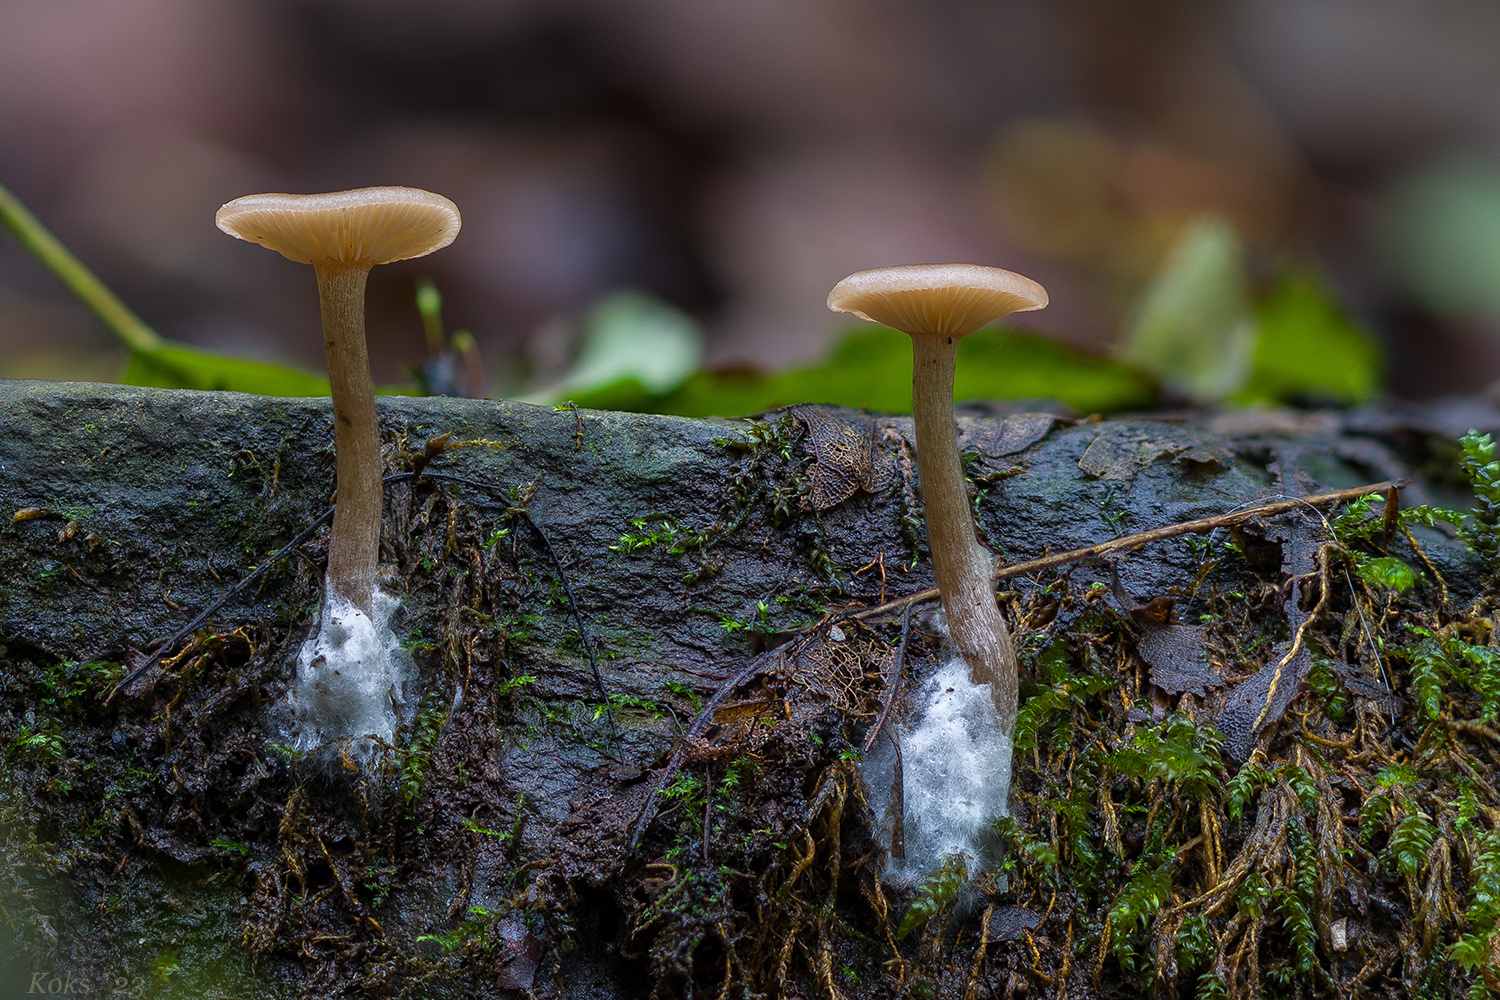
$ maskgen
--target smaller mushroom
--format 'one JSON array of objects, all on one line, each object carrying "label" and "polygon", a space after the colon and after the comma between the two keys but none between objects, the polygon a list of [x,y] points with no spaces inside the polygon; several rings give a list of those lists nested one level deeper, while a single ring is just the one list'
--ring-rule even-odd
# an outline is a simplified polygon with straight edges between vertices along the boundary
[{"label": "smaller mushroom", "polygon": [[276,250],[292,261],[313,264],[317,276],[334,415],[337,486],[336,508],[329,542],[328,589],[369,614],[377,577],[383,498],[379,433],[365,337],[364,304],[367,275],[374,265],[422,256],[448,245],[460,230],[460,215],[451,200],[427,191],[405,187],[373,187],[317,195],[259,194],[237,198],[217,210],[216,225],[230,235]]},{"label": "smaller mushroom", "polygon": [[858,272],[840,281],[828,295],[828,306],[911,334],[914,348],[913,415],[919,477],[931,553],[952,646],[966,664],[975,684],[989,684],[1002,731],[1008,736],[1014,731],[1018,693],[1018,671],[1010,634],[995,600],[992,557],[978,542],[956,440],[953,391],[958,340],[1011,312],[1041,309],[1049,303],[1045,289],[1034,281],[1004,269],[965,264],[904,265]]}]

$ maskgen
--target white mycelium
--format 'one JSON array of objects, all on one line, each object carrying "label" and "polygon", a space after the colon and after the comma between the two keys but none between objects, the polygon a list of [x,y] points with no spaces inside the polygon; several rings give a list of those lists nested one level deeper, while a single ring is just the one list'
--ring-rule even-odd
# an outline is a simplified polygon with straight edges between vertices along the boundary
[{"label": "white mycelium", "polygon": [[331,592],[322,610],[318,629],[300,648],[295,679],[288,696],[297,748],[310,751],[332,741],[352,738],[350,747],[359,757],[367,754],[376,746],[371,740],[358,738],[373,736],[391,744],[395,735],[398,709],[403,702],[403,687],[414,672],[412,659],[390,627],[391,616],[398,606],[396,599],[376,590],[371,616]]},{"label": "white mycelium", "polygon": [[[975,685],[964,662],[955,658],[937,671],[917,695],[914,722],[899,732],[902,766],[904,859],[891,857],[892,872],[918,879],[938,869],[945,854],[965,854],[970,861],[986,863],[994,836],[993,821],[1006,815],[1011,773],[1012,743],[1000,730],[988,685]],[[890,846],[893,827],[892,790],[895,754],[888,739],[883,738],[862,769],[870,788],[870,800],[885,846]]]}]

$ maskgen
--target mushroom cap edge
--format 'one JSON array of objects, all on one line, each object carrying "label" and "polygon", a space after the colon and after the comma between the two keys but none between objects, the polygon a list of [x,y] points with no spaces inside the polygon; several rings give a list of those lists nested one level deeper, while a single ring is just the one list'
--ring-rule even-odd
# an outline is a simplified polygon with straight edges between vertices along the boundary
[{"label": "mushroom cap edge", "polygon": [[216,225],[229,235],[268,247],[299,263],[369,266],[422,256],[448,245],[457,235],[462,221],[456,205],[445,197],[419,188],[386,186],[307,195],[279,193],[254,194],[232,200],[220,207],[215,216]]},{"label": "mushroom cap edge", "polygon": [[895,266],[856,272],[839,281],[830,292],[826,303],[831,310],[850,313],[913,335],[967,336],[990,322],[1014,312],[1041,309],[1049,303],[1047,291],[1036,281],[1004,269],[971,264],[919,264]]}]

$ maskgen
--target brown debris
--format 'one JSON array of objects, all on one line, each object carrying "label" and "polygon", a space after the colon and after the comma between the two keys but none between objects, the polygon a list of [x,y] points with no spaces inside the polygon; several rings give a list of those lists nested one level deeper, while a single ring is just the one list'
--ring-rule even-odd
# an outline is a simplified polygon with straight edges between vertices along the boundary
[{"label": "brown debris", "polygon": [[1201,697],[1225,682],[1210,662],[1207,653],[1208,634],[1206,629],[1177,622],[1174,618],[1175,601],[1161,595],[1147,602],[1139,602],[1124,590],[1117,572],[1113,572],[1113,588],[1115,597],[1140,628],[1141,637],[1137,644],[1137,652],[1150,668],[1150,681],[1168,694],[1192,693]]},{"label": "brown debris", "polygon": [[1078,462],[1079,469],[1087,476],[1098,479],[1126,482],[1134,478],[1136,474],[1161,458],[1168,457],[1224,470],[1234,466],[1233,454],[1227,448],[1187,437],[1171,425],[1155,421],[1111,421],[1100,424],[1098,432]]},{"label": "brown debris", "polygon": [[1004,906],[995,909],[990,916],[987,929],[989,939],[995,941],[1012,941],[1020,939],[1024,933],[1033,930],[1040,924],[1041,918],[1039,914],[1023,906]]},{"label": "brown debris", "polygon": [[1164,627],[1144,626],[1136,649],[1150,669],[1150,681],[1169,694],[1191,693],[1201,697],[1223,684],[1224,680],[1210,662],[1206,646],[1208,632],[1199,627],[1175,623]]},{"label": "brown debris", "polygon": [[876,426],[874,419],[858,413],[849,420],[842,419],[824,407],[799,405],[788,408],[794,418],[806,426],[809,436],[808,446],[814,456],[814,463],[808,472],[810,488],[800,502],[803,510],[825,511],[843,503],[861,491],[872,494],[883,493],[890,483],[890,464],[875,448]]},{"label": "brown debris", "polygon": [[973,451],[992,459],[1004,457],[1021,452],[1042,440],[1063,419],[1052,414],[1040,413],[1010,414],[998,420],[960,421],[961,433],[959,443],[960,451]]},{"label": "brown debris", "polygon": [[[1326,578],[1328,552],[1318,533],[1321,526],[1305,514],[1293,514],[1267,528],[1266,537],[1281,544],[1283,573],[1288,580],[1288,594],[1281,606],[1293,638],[1274,647],[1269,661],[1256,673],[1229,691],[1215,724],[1225,736],[1225,748],[1235,760],[1246,759],[1259,732],[1282,717],[1314,665],[1304,642],[1305,631],[1330,597],[1330,587]],[[1318,605],[1310,615],[1299,606],[1305,580],[1315,572],[1314,561],[1322,560],[1323,574]]]},{"label": "brown debris", "polygon": [[493,925],[492,935],[499,945],[498,968],[495,985],[504,990],[524,991],[532,989],[543,952],[542,943],[525,926],[511,919],[501,919]]}]

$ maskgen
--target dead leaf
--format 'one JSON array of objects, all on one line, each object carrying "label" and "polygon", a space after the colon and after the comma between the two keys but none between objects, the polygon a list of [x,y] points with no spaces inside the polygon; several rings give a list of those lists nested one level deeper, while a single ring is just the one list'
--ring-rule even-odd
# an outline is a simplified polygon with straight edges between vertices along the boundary
[{"label": "dead leaf", "polygon": [[1234,457],[1232,451],[1225,446],[1210,444],[1199,444],[1190,447],[1178,454],[1175,459],[1176,463],[1194,466],[1203,471],[1226,472],[1234,465]]},{"label": "dead leaf", "polygon": [[1157,426],[1135,422],[1104,422],[1079,461],[1079,468],[1087,476],[1098,479],[1126,481],[1164,455],[1175,454],[1172,441],[1163,438]]},{"label": "dead leaf", "polygon": [[876,421],[863,414],[856,414],[852,421],[841,419],[823,406],[796,405],[788,411],[807,427],[814,463],[809,472],[810,489],[800,504],[805,509],[823,511],[841,504],[860,491],[875,494],[883,492],[889,486],[889,469],[875,448]]},{"label": "dead leaf", "polygon": [[1269,663],[1229,692],[1215,722],[1216,727],[1224,737],[1224,749],[1236,760],[1246,760],[1254,746],[1257,734],[1267,726],[1281,718],[1313,664],[1305,646],[1298,649],[1295,656],[1283,663],[1290,645],[1288,641],[1277,645]]},{"label": "dead leaf", "polygon": [[1209,660],[1206,647],[1208,636],[1203,628],[1179,624],[1162,627],[1142,626],[1142,636],[1137,647],[1138,653],[1148,666],[1151,683],[1169,694],[1191,693],[1200,697],[1225,683]]},{"label": "dead leaf", "polygon": [[960,420],[961,437],[959,443],[960,450],[977,452],[989,458],[999,458],[1020,452],[1043,439],[1061,419],[1051,414],[1027,413],[1006,416],[998,420]]},{"label": "dead leaf", "polygon": [[501,919],[494,925],[493,934],[500,945],[498,959],[497,986],[501,989],[522,991],[531,989],[541,960],[543,950],[541,942],[524,925],[509,919]]},{"label": "dead leaf", "polygon": [[1142,603],[1125,591],[1116,569],[1112,566],[1114,596],[1141,629],[1141,637],[1137,645],[1137,652],[1148,666],[1151,684],[1170,694],[1189,692],[1201,697],[1225,683],[1209,661],[1207,653],[1208,633],[1203,629],[1174,621],[1174,600],[1163,595]]},{"label": "dead leaf", "polygon": [[1078,462],[1080,470],[1089,477],[1107,480],[1127,481],[1162,457],[1170,457],[1225,471],[1233,465],[1233,455],[1229,449],[1205,440],[1187,430],[1159,422],[1138,420],[1134,421],[1106,421]]},{"label": "dead leaf", "polygon": [[[1253,748],[1258,733],[1282,717],[1313,665],[1306,646],[1302,645],[1292,654],[1292,640],[1277,643],[1267,664],[1229,692],[1214,724],[1224,736],[1224,748],[1236,760],[1245,760]],[[1292,514],[1265,526],[1265,537],[1280,544],[1283,575],[1293,580],[1282,608],[1290,634],[1295,636],[1309,615],[1301,609],[1302,582],[1314,573],[1321,536],[1321,523],[1310,516]]]},{"label": "dead leaf", "polygon": [[1335,658],[1332,663],[1335,670],[1339,673],[1342,683],[1353,695],[1373,700],[1383,709],[1393,708],[1396,704],[1397,700],[1382,678],[1370,676],[1360,669]]}]

